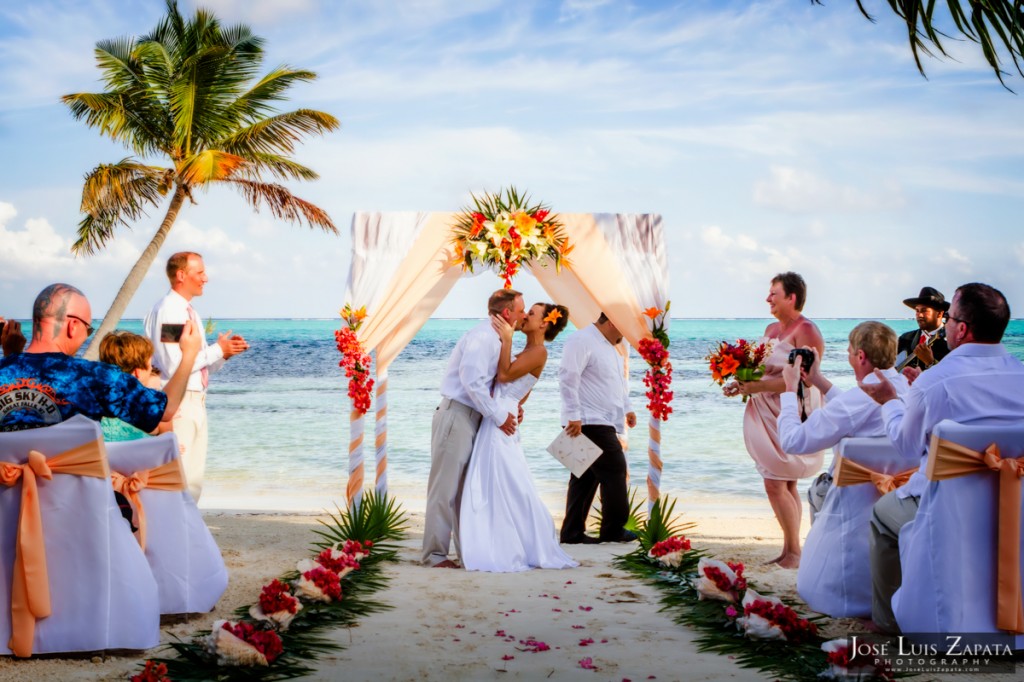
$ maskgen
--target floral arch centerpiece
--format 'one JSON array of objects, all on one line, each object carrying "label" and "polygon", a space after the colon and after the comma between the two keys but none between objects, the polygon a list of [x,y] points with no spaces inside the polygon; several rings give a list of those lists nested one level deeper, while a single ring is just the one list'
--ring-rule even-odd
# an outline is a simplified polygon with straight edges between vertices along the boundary
[{"label": "floral arch centerpiece", "polygon": [[[365,483],[364,419],[371,406],[366,398],[373,389],[375,468],[374,486],[379,493],[387,491],[387,402],[388,368],[399,352],[409,343],[459,279],[476,268],[491,268],[509,288],[513,278],[528,270],[552,299],[569,307],[571,321],[579,328],[592,323],[603,311],[650,365],[645,381],[651,416],[648,423],[648,498],[651,503],[659,497],[661,469],[660,423],[671,413],[671,365],[667,350],[668,272],[661,217],[655,214],[558,213],[512,188],[472,198],[471,205],[459,212],[356,212],[352,222],[352,253],[339,344],[354,403],[350,415],[348,502],[358,504]],[[375,368],[376,382],[368,378]]]}]

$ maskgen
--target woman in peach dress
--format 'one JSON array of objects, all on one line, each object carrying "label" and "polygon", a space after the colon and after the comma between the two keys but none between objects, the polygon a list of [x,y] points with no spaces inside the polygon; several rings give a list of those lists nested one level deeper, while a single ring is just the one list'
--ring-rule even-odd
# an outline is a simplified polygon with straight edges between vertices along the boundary
[{"label": "woman in peach dress", "polygon": [[[777,420],[780,410],[780,394],[786,390],[781,374],[792,348],[810,347],[817,349],[819,357],[824,357],[824,341],[816,325],[801,314],[806,297],[806,286],[800,274],[789,272],[773,277],[767,300],[771,314],[778,320],[766,328],[764,336],[775,341],[773,352],[766,360],[765,376],[757,381],[729,383],[722,390],[728,396],[742,394],[750,397],[744,416],[744,438],[747,449],[763,479],[769,501],[783,532],[783,547],[781,555],[769,563],[776,563],[785,568],[798,568],[801,552],[799,535],[802,513],[802,502],[797,489],[796,480],[814,475],[823,465],[824,452],[807,455],[789,455],[782,451],[777,429]],[[808,413],[821,403],[816,389],[804,386],[804,407]]]}]

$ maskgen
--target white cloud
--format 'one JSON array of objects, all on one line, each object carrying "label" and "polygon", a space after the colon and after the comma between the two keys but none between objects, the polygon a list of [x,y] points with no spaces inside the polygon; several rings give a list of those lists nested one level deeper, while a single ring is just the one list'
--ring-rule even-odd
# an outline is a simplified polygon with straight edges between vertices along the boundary
[{"label": "white cloud", "polygon": [[754,185],[753,198],[757,205],[793,213],[836,212],[866,212],[897,209],[904,205],[905,201],[898,189],[877,189],[869,191],[850,186],[839,185],[808,171],[786,166],[773,166],[770,170],[770,179],[757,181]]},{"label": "white cloud", "polygon": [[937,255],[930,260],[937,265],[944,267],[951,267],[962,273],[971,273],[973,265],[969,257],[952,247],[946,247]]},{"label": "white cloud", "polygon": [[246,244],[233,239],[220,227],[200,228],[187,221],[178,219],[168,236],[166,248],[170,248],[170,252],[186,250],[228,256],[238,256],[247,250]]}]

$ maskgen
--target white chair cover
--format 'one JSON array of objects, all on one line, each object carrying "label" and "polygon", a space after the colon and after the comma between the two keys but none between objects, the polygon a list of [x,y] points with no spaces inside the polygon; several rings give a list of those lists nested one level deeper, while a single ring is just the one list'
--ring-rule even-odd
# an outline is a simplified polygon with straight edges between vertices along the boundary
[{"label": "white chair cover", "polygon": [[[161,614],[204,613],[212,610],[227,587],[228,574],[218,547],[188,491],[144,489],[139,494],[145,509],[147,532],[145,553],[158,587]],[[172,432],[155,437],[106,444],[111,469],[126,476],[140,471],[154,468],[179,459],[178,443]]]},{"label": "white chair cover", "polygon": [[[920,507],[913,521],[902,528],[899,539],[903,586],[894,595],[892,603],[897,622],[902,631],[910,633],[999,632],[995,627],[998,475],[981,473],[940,481],[930,481],[920,501]],[[996,442],[1002,458],[1018,458],[1024,454],[1024,422],[1007,425],[964,425],[945,419],[934,428],[934,436],[980,451]],[[1014,649],[1024,648],[1024,636],[1016,636]]]},{"label": "white chair cover", "polygon": [[[146,649],[158,645],[160,634],[156,583],[141,549],[115,504],[110,479],[54,474],[51,480],[38,477],[38,492],[45,544],[52,614],[36,622],[33,654],[120,649]],[[78,415],[56,426],[0,434],[0,461],[24,465],[31,449],[52,457],[77,446],[102,438],[98,423]],[[0,655],[10,655],[11,620],[10,603],[15,547],[21,506],[22,482],[10,487],[0,486]]]},{"label": "white chair cover", "polygon": [[[812,610],[835,617],[862,617],[871,615],[871,577],[868,550],[870,530],[869,523],[873,504],[881,495],[875,486],[869,483],[840,487],[832,484],[806,539],[797,576],[797,590]],[[843,438],[835,449],[835,455],[844,457],[878,473],[894,475],[915,467],[920,461],[901,458],[886,436],[874,437]]]}]

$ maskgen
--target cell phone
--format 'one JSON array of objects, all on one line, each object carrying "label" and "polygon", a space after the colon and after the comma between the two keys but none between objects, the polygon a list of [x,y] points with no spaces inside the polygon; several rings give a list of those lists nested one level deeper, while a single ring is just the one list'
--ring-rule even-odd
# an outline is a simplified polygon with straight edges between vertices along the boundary
[{"label": "cell phone", "polygon": [[160,342],[165,343],[179,343],[183,332],[184,323],[173,324],[169,323],[161,324]]}]

